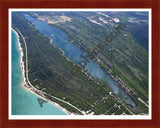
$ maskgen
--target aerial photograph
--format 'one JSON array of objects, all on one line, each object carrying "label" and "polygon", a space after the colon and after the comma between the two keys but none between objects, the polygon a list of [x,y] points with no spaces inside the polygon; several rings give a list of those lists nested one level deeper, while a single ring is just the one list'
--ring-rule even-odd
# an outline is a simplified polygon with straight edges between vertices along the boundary
[{"label": "aerial photograph", "polygon": [[150,22],[149,11],[143,10],[124,11],[104,10],[83,10],[69,9],[33,10],[15,10],[10,11],[10,29],[9,31],[11,40],[10,43],[10,74],[11,79],[10,92],[10,115],[36,115],[73,116],[109,116],[139,116],[137,115],[145,116],[149,115],[150,105],[150,78],[149,80],[150,72],[149,67],[150,63],[149,26]]}]

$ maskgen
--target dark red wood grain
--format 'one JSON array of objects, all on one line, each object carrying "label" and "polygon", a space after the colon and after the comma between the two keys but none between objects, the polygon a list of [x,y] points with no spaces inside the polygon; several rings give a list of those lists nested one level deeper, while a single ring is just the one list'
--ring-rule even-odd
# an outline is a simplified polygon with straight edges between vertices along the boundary
[{"label": "dark red wood grain", "polygon": [[[159,0],[98,0],[51,0],[53,1],[45,0],[13,0],[15,1],[7,0],[1,0],[0,3],[0,128],[29,128],[27,127],[36,128],[71,128],[75,127],[80,128],[104,128],[108,127],[117,128],[125,128],[136,127],[141,128],[139,127],[146,128],[160,128],[160,67],[160,54],[159,49],[160,44],[159,37],[160,35],[158,30],[160,30],[160,16],[159,12],[160,10],[159,6],[160,4]],[[8,79],[8,65],[9,67],[8,60],[8,45],[9,41],[8,34],[8,20],[9,8],[151,8],[152,10],[152,120],[8,120],[8,88],[9,84]]]}]

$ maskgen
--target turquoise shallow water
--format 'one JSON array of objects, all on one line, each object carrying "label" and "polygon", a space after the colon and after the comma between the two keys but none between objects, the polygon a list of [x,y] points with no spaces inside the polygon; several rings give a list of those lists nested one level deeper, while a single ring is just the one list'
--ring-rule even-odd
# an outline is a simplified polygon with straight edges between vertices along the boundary
[{"label": "turquoise shallow water", "polygon": [[12,68],[12,88],[11,86],[12,92],[12,100],[11,98],[12,104],[11,103],[12,111],[11,115],[68,115],[60,109],[55,106],[49,102],[45,103],[43,103],[43,107],[40,107],[39,102],[38,104],[37,98],[41,98],[39,96],[29,91],[23,87],[23,79],[20,64],[20,52],[18,46],[18,40],[16,34],[12,31]]}]

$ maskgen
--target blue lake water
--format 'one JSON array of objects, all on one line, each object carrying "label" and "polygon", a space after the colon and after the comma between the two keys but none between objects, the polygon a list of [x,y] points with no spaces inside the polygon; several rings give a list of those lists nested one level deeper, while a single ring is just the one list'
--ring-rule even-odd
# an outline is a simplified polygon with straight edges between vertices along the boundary
[{"label": "blue lake water", "polygon": [[[79,48],[67,40],[67,37],[64,32],[54,27],[49,25],[45,22],[41,21],[29,16],[23,15],[28,21],[31,21],[35,28],[41,32],[39,33],[41,33],[51,38],[52,39],[52,43],[57,47],[61,49],[64,53],[64,55],[72,61],[76,63],[78,63],[83,60],[85,60],[81,57],[86,55],[85,54],[80,48]],[[92,77],[97,78],[102,81],[105,82],[112,91],[112,92],[120,97],[125,103],[130,105],[135,108],[136,104],[130,96],[114,81],[111,79],[109,75],[100,68],[98,64],[91,60],[89,60],[89,63],[86,63],[86,67],[84,67],[88,69],[88,72]]]},{"label": "blue lake water", "polygon": [[12,100],[11,98],[12,104],[11,102],[12,108],[12,115],[67,115],[67,114],[49,102],[45,103],[43,103],[43,107],[40,107],[39,102],[38,104],[37,98],[41,98],[37,95],[32,93],[24,88],[23,83],[23,78],[20,63],[20,53],[18,43],[18,39],[15,33],[12,31],[12,68],[12,88],[11,86],[12,92]]}]

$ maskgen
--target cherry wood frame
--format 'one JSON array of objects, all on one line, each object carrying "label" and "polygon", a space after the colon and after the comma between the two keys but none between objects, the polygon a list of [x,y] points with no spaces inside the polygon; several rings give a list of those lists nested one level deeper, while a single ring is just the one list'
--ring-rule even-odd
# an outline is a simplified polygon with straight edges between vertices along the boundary
[{"label": "cherry wood frame", "polygon": [[[160,128],[160,70],[159,66],[160,62],[159,51],[159,46],[160,41],[158,40],[160,35],[159,31],[160,29],[160,18],[159,20],[160,15],[159,11],[160,11],[160,0],[51,0],[53,1],[47,0],[13,0],[15,1],[7,0],[0,0],[0,128],[26,128],[30,127],[37,128],[49,128],[53,127],[58,128],[71,128],[75,127],[82,128],[100,128],[100,127],[104,128],[108,127],[117,128],[139,127],[146,128]],[[9,52],[8,45],[9,47],[8,41],[9,43],[8,32],[8,26],[9,8],[151,8],[152,10],[152,119],[150,120],[8,120],[8,89],[9,83],[8,79],[9,71],[8,67],[9,65],[8,56]]]}]

